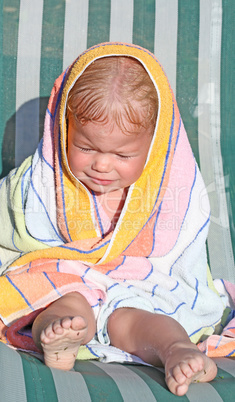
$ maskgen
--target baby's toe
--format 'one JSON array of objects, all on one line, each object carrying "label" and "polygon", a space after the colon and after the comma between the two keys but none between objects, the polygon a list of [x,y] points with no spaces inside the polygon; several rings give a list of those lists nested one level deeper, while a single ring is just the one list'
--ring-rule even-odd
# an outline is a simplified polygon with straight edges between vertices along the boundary
[{"label": "baby's toe", "polygon": [[[180,396],[184,395],[187,392],[188,388],[188,382],[186,378],[182,373],[181,370],[177,373],[177,372],[175,373],[176,377],[170,376],[166,378],[166,382],[169,389],[173,394]],[[176,379],[177,377],[177,381]]]},{"label": "baby's toe", "polygon": [[72,319],[70,317],[66,317],[62,319],[61,318],[60,323],[61,328],[63,331],[63,327],[65,329],[70,329],[71,327]]},{"label": "baby's toe", "polygon": [[188,390],[189,385],[187,384],[189,383],[183,383],[185,384],[177,385],[174,393],[178,396],[182,396],[186,394]]},{"label": "baby's toe", "polygon": [[187,375],[183,373],[185,372],[182,370],[185,370],[186,374],[188,371],[186,367],[184,367],[184,364],[182,364],[175,366],[172,370],[172,376],[178,384],[182,384],[185,382]]},{"label": "baby's toe", "polygon": [[49,324],[44,330],[45,336],[49,338],[54,338],[55,334],[54,331],[53,324]]},{"label": "baby's toe", "polygon": [[198,365],[194,364],[193,360],[191,364],[189,363],[191,362],[187,363],[181,363],[180,366],[181,370],[185,376],[186,377],[189,379],[193,377],[198,370]]},{"label": "baby's toe", "polygon": [[51,324],[45,328],[42,332],[40,338],[41,342],[43,343],[47,343],[56,336],[55,335],[55,334],[52,328],[52,325]]},{"label": "baby's toe", "polygon": [[196,357],[189,360],[189,364],[193,372],[196,373],[203,370],[204,366],[204,362],[203,357],[202,357],[199,355],[197,356]]},{"label": "baby's toe", "polygon": [[52,325],[52,330],[54,334],[58,335],[62,335],[64,331],[64,327],[62,325],[62,320],[59,319],[59,320],[54,321]]},{"label": "baby's toe", "polygon": [[76,331],[78,331],[86,328],[86,323],[83,317],[77,316],[73,318],[71,324],[71,328]]}]

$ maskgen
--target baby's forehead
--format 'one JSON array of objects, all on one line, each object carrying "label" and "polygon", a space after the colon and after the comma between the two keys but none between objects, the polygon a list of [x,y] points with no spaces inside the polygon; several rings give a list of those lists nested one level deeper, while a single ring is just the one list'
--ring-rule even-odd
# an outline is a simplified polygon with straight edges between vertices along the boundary
[{"label": "baby's forehead", "polygon": [[152,137],[154,132],[154,127],[150,126],[146,128],[147,127],[140,126],[127,120],[125,126],[119,125],[115,119],[111,117],[102,121],[83,121],[85,122],[78,121],[74,115],[70,115],[68,119],[70,125],[74,126],[74,132],[78,135],[87,135],[92,137],[105,138],[110,139],[110,137],[114,132],[116,136],[123,136],[128,144],[129,137],[134,141],[138,137],[142,137],[146,135]]}]

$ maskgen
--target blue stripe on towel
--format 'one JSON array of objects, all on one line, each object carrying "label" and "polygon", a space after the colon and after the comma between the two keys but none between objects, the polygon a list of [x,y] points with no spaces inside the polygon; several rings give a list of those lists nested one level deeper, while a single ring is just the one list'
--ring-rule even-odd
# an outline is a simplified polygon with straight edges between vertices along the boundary
[{"label": "blue stripe on towel", "polygon": [[62,294],[60,293],[55,285],[48,276],[49,275],[45,272],[43,272],[44,276],[45,276],[52,286],[56,291],[59,296],[62,296]]},{"label": "blue stripe on towel", "polygon": [[196,280],[196,285],[195,289],[196,291],[196,295],[191,308],[193,310],[195,306],[198,296],[198,285],[199,283],[197,278],[195,278]]},{"label": "blue stripe on towel", "polygon": [[104,231],[101,219],[98,208],[97,203],[96,197],[94,192],[92,189],[92,195],[94,202],[96,212],[98,220],[99,225],[100,227],[102,238],[104,238]]},{"label": "blue stripe on towel", "polygon": [[119,267],[123,265],[126,259],[126,255],[125,257],[124,255],[123,260],[115,269],[111,270],[110,270],[105,274],[108,275],[112,272],[117,270]]},{"label": "blue stripe on towel", "polygon": [[[152,212],[153,211],[158,200],[158,199],[162,186],[165,176],[167,166],[170,153],[171,146],[173,133],[174,122],[175,118],[174,104],[173,102],[172,119],[170,130],[170,134],[169,138],[168,147],[166,154],[166,155],[163,172],[160,185],[159,188],[158,194],[156,198],[153,208]],[[151,217],[151,214],[150,215]]]},{"label": "blue stripe on towel", "polygon": [[27,274],[29,272],[32,265],[32,261],[30,261],[29,266],[30,267],[26,270]]},{"label": "blue stripe on towel", "polygon": [[0,190],[7,177],[6,175],[4,178],[0,180]]},{"label": "blue stripe on towel", "polygon": [[52,116],[53,122],[56,115],[57,111],[57,110],[61,100],[61,96],[64,89],[64,85],[66,76],[67,74],[68,68],[67,68],[64,73],[62,81],[60,87],[59,92],[56,103],[55,110],[53,116],[51,113],[50,115]]},{"label": "blue stripe on towel", "polygon": [[178,288],[179,284],[178,280],[176,286],[172,289],[169,291],[172,292]]},{"label": "blue stripe on towel", "polygon": [[[197,165],[195,162],[195,172],[193,181],[192,186],[190,192],[188,204],[184,217],[182,221],[182,222],[178,235],[176,242],[177,242],[178,239],[182,229],[187,213],[188,212],[191,201],[192,196],[192,192],[196,182],[197,172]],[[161,209],[162,205],[162,201],[161,203],[158,210],[155,223],[154,225],[153,234],[153,242],[152,249],[148,257],[150,257],[155,245],[155,232],[158,219]],[[178,135],[177,137],[177,143],[178,141]],[[149,219],[152,217],[151,215]]]},{"label": "blue stripe on towel", "polygon": [[107,287],[107,291],[108,291],[115,287],[119,285],[119,283],[116,283],[112,284],[108,289]]},{"label": "blue stripe on towel", "polygon": [[42,156],[43,161],[44,161],[49,168],[54,171],[53,165],[52,167],[47,160],[46,160],[44,156]]},{"label": "blue stripe on towel", "polygon": [[[159,206],[157,213],[156,218],[154,225],[153,232],[153,240],[152,249],[148,256],[149,257],[150,257],[154,249],[155,243],[155,238],[156,228],[158,220],[158,219],[161,211],[163,200]],[[150,215],[150,217],[146,223],[148,223],[148,222],[152,217],[156,211],[154,213]]]},{"label": "blue stripe on towel", "polygon": [[141,280],[143,281],[145,280],[152,274],[153,270],[153,266],[151,263],[151,269],[147,275],[144,279]]},{"label": "blue stripe on towel", "polygon": [[[59,168],[60,180],[62,196],[63,208],[63,214],[66,227],[67,233],[69,237],[69,240],[72,241],[72,239],[69,232],[67,220],[65,204],[64,193],[63,173],[61,161],[61,153],[60,142],[59,145]],[[61,136],[61,132],[59,132],[59,140]]]},{"label": "blue stripe on towel", "polygon": [[210,325],[201,327],[193,332],[194,333],[192,333],[188,336],[191,337],[198,333],[199,332],[203,329],[208,328],[212,328],[214,333],[215,327],[218,323],[218,321],[216,321]]},{"label": "blue stripe on towel", "polygon": [[34,309],[30,303],[26,298],[22,292],[20,290],[13,282],[8,275],[5,276],[9,282],[15,289],[16,290],[18,291],[21,296],[30,308],[34,311]]},{"label": "blue stripe on towel", "polygon": [[218,348],[220,344],[222,339],[223,339],[223,336],[220,336],[218,341],[215,347],[216,350]]},{"label": "blue stripe on towel", "polygon": [[[52,228],[57,237],[62,241],[64,241],[63,240],[59,233],[58,233],[51,220],[45,205],[42,200],[34,186],[32,178],[32,169],[31,172],[31,176],[30,183],[34,193],[38,199],[39,202],[43,208],[49,221]],[[38,238],[36,239],[41,241],[48,242],[52,242],[57,240],[46,240],[38,239]]]},{"label": "blue stripe on towel", "polygon": [[174,153],[175,153],[178,143],[180,133],[181,125],[182,121],[180,117],[180,121],[178,131],[175,145],[174,149]]},{"label": "blue stripe on towel", "polygon": [[230,353],[226,355],[226,357],[230,357],[231,356],[235,353],[235,349],[233,349]]},{"label": "blue stripe on towel", "polygon": [[156,284],[155,284],[152,290],[152,295],[150,296],[154,297],[155,293],[155,289],[160,285]]},{"label": "blue stripe on towel", "polygon": [[182,256],[182,255],[191,245],[197,238],[203,229],[206,227],[210,220],[210,217],[209,217],[202,226],[199,230],[194,238],[190,243],[184,250],[183,252],[176,260],[172,265],[170,269],[169,274],[171,277],[172,273],[174,266],[177,262]]},{"label": "blue stripe on towel", "polygon": [[83,275],[81,276],[81,280],[82,279],[84,283],[86,283],[84,279],[83,279],[90,270],[90,267],[88,267],[85,271]]},{"label": "blue stripe on towel", "polygon": [[[60,144],[61,132],[59,128],[59,145],[58,149],[59,155],[59,169],[61,188],[62,193],[63,211],[64,219],[67,231],[70,241],[72,241],[69,231],[67,221],[66,213],[65,209],[64,192],[63,173],[62,169],[61,156],[61,142]],[[63,77],[59,92],[56,103],[55,110],[53,117],[53,121],[56,115],[58,106],[59,106],[63,89],[64,89],[64,84],[68,68],[66,70]]]},{"label": "blue stripe on towel", "polygon": [[118,305],[124,301],[125,303],[126,299],[127,298],[124,298],[120,300],[115,303],[113,307],[113,312],[117,307]]},{"label": "blue stripe on towel", "polygon": [[177,310],[182,306],[186,304],[187,303],[183,302],[179,304],[173,312],[169,313],[168,313],[165,311],[159,308],[154,308],[155,313],[157,311],[159,311],[169,316],[170,316],[176,313]]},{"label": "blue stripe on towel", "polygon": [[39,157],[53,172],[54,170],[54,169],[52,165],[46,160],[42,153],[43,141],[43,139],[41,139],[40,143],[39,141],[38,150]]},{"label": "blue stripe on towel", "polygon": [[53,118],[53,116],[48,107],[46,111],[48,113],[51,118],[52,120]]},{"label": "blue stripe on towel", "polygon": [[[172,121],[170,129],[170,134],[166,156],[164,166],[163,173],[157,196],[149,218],[148,219],[141,230],[139,231],[138,235],[140,234],[144,227],[145,227],[156,211],[154,211],[155,206],[158,200],[158,199],[162,186],[165,175],[167,165],[170,153],[170,151],[172,140],[173,130],[175,114],[174,111],[174,103],[173,105],[173,110]],[[135,237],[130,243],[124,250],[123,252],[125,252],[135,239]],[[162,204],[160,204],[159,209],[161,205]],[[154,248],[154,245],[153,246]]]},{"label": "blue stripe on towel", "polygon": [[94,355],[94,356],[99,358],[100,356],[95,353],[92,348],[93,347],[89,347],[86,343],[86,348],[88,349],[90,353]]},{"label": "blue stripe on towel", "polygon": [[[158,220],[159,215],[161,211],[162,205],[162,201],[157,212],[155,221],[153,231],[153,242],[151,251],[148,256],[149,257],[150,257],[154,249],[155,243],[155,239],[156,227]],[[147,223],[149,220],[152,216],[148,219]]]}]

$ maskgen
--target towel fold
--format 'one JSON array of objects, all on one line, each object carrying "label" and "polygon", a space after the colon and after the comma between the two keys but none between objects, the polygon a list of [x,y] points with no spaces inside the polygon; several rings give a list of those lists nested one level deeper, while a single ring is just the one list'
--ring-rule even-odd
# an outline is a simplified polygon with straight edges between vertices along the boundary
[{"label": "towel fold", "polygon": [[235,357],[235,284],[230,283],[224,280],[216,280],[215,283],[220,292],[229,295],[229,301],[227,311],[225,313],[221,323],[221,329],[218,334],[211,335],[206,339],[198,344],[199,349],[210,357]]}]

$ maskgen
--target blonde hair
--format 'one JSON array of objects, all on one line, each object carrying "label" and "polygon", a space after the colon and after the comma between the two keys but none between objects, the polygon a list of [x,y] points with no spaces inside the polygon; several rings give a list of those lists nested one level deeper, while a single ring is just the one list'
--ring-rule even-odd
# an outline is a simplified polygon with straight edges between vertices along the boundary
[{"label": "blonde hair", "polygon": [[[157,92],[151,79],[142,64],[134,58],[125,56],[111,56],[98,59],[88,66],[76,82],[69,95],[67,106],[67,117],[70,118],[72,114],[82,125],[89,121],[105,123],[112,121],[116,123],[123,132],[138,132],[141,127],[147,128],[151,127],[154,129],[156,123],[158,108],[158,103]],[[130,130],[129,122],[135,128]]]}]

